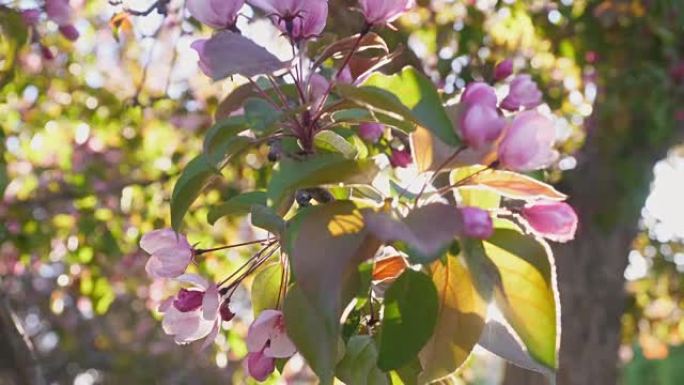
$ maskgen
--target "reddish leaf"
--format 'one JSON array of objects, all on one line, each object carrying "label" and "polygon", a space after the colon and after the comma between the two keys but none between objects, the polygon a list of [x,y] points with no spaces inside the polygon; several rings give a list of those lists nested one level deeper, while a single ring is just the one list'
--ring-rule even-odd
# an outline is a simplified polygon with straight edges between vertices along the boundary
[{"label": "reddish leaf", "polygon": [[494,191],[504,196],[515,199],[531,200],[536,199],[565,200],[567,196],[558,191],[552,186],[527,176],[513,172],[500,170],[491,170],[483,172],[477,174],[464,180],[463,187],[483,187]]},{"label": "reddish leaf", "polygon": [[398,255],[376,261],[373,267],[372,278],[375,281],[381,281],[393,279],[397,278],[406,268],[408,264],[404,257]]}]

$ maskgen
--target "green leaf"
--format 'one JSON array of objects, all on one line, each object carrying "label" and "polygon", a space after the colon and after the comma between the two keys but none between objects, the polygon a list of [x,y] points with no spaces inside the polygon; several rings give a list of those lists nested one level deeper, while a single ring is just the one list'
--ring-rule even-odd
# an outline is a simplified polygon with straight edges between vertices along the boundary
[{"label": "green leaf", "polygon": [[491,320],[486,323],[478,344],[484,348],[506,360],[520,367],[530,370],[542,373],[548,378],[553,379],[554,373],[551,369],[539,363],[530,356],[526,348],[520,341],[520,337],[516,335],[515,331],[511,329],[510,325],[496,321]]},{"label": "green leaf", "polygon": [[204,142],[204,153],[209,163],[215,166],[217,170],[221,170],[233,156],[244,150],[252,143],[252,139],[248,137],[237,135],[241,132],[247,129],[243,117],[234,117],[218,122],[207,131]]},{"label": "green leaf", "polygon": [[334,380],[334,372],[337,361],[339,336],[338,323],[332,321],[315,306],[311,302],[298,285],[293,285],[288,290],[283,307],[287,334],[294,343],[299,353],[304,357],[306,361],[319,378],[319,385],[332,385]]},{"label": "green leaf", "polygon": [[416,123],[432,132],[447,144],[453,146],[459,145],[460,141],[444,108],[440,96],[431,80],[412,67],[405,67],[399,74],[387,75],[380,73],[375,73],[364,82],[362,86],[373,86],[389,92],[398,98],[403,105],[410,109]]},{"label": "green leaf", "polygon": [[184,169],[181,175],[175,184],[170,203],[171,213],[171,220],[173,229],[179,231],[182,226],[183,218],[191,205],[199,195],[203,189],[210,181],[212,177],[218,175],[216,169],[212,166],[204,155],[199,155],[189,162]]},{"label": "green leaf", "polygon": [[274,262],[266,265],[255,274],[251,289],[251,297],[254,316],[256,318],[263,310],[270,309],[276,309],[278,304],[278,297],[283,277],[283,268],[280,262]]},{"label": "green leaf", "polygon": [[[495,192],[490,190],[476,188],[470,189],[467,188],[463,189],[459,188],[454,190],[454,194],[461,197],[460,198],[461,203],[465,206],[472,206],[484,209],[498,209],[500,206],[501,196]],[[468,180],[478,172],[482,170],[485,166],[471,166],[467,167],[461,167],[454,170],[450,173],[450,184],[462,183]]]},{"label": "green leaf", "polygon": [[439,261],[433,263],[430,267],[430,272],[437,291],[439,302],[439,309],[434,333],[419,355],[423,370],[420,376],[420,383],[428,383],[450,375],[454,372],[464,363],[479,339],[485,323],[486,310],[487,304],[476,290],[469,272],[457,257],[449,255],[446,259],[446,264]]},{"label": "green leaf", "polygon": [[[314,338],[297,334],[293,340],[306,360],[310,363],[324,385],[332,382],[332,371],[336,362],[335,350],[331,347],[340,336],[340,319],[343,308],[357,293],[359,281],[358,265],[373,256],[380,245],[379,241],[370,236],[364,228],[363,217],[354,203],[349,201],[336,201],[322,205],[313,206],[299,212],[288,224],[283,239],[291,262],[292,270],[298,289],[296,303],[298,307],[317,314],[290,315],[291,319],[304,318],[315,335]],[[307,344],[321,344],[321,347],[307,346]]]},{"label": "green leaf", "polygon": [[280,167],[271,178],[268,189],[269,204],[279,212],[286,211],[290,204],[287,198],[297,190],[303,188],[343,183],[348,184],[370,184],[379,170],[372,160],[350,160],[339,154],[328,154],[318,154],[301,161],[290,159],[285,159],[280,163]]},{"label": "green leaf", "polygon": [[[459,210],[453,205],[442,203],[432,203],[413,210],[403,219],[395,219],[387,213],[365,210],[364,215],[369,230],[377,237],[385,242],[402,241],[409,245],[411,259],[416,263],[429,263],[440,257],[450,245],[454,239],[462,230],[462,220]],[[433,226],[438,222],[440,226]]]},{"label": "green leaf", "polygon": [[273,234],[279,234],[285,229],[285,222],[272,208],[260,205],[253,205],[251,208],[251,219],[252,225],[266,230]]},{"label": "green leaf", "polygon": [[509,222],[500,223],[495,230],[495,234],[483,243],[486,254],[500,274],[501,283],[495,287],[494,298],[505,318],[520,337],[532,357],[549,368],[555,368],[557,364],[557,341],[560,330],[555,269],[551,261],[552,255],[549,247],[541,240],[530,236],[526,236]]},{"label": "green leaf", "polygon": [[6,7],[2,7],[0,11],[0,46],[3,56],[2,67],[0,67],[0,89],[11,82],[14,77],[17,57],[20,49],[27,43],[29,35],[29,30],[23,21],[20,13]]},{"label": "green leaf", "polygon": [[391,93],[378,87],[366,86],[359,87],[340,83],[335,85],[335,92],[343,98],[367,110],[367,112],[362,109],[353,108],[337,112],[334,115],[336,121],[362,122],[365,121],[380,121],[391,125],[401,129],[408,133],[414,130],[417,123],[416,119],[410,109],[403,105],[397,97]]},{"label": "green leaf", "polygon": [[272,130],[280,118],[282,113],[274,108],[270,103],[263,99],[257,98],[249,98],[244,102],[245,118],[250,128],[257,134],[264,134]]},{"label": "green leaf", "polygon": [[253,205],[259,205],[266,206],[267,200],[267,196],[265,191],[253,191],[240,194],[232,198],[225,202],[218,205],[211,206],[207,215],[208,222],[213,225],[217,220],[225,216],[237,216],[249,214]]},{"label": "green leaf", "polygon": [[377,359],[378,355],[376,346],[374,340],[369,335],[358,335],[350,338],[347,344],[345,354],[342,360],[338,363],[336,373],[337,377],[346,384],[363,385],[389,385],[388,376],[377,367]]},{"label": "green leaf", "polygon": [[378,365],[382,370],[398,369],[407,364],[416,356],[430,338],[436,324],[438,309],[438,301],[437,292],[431,279],[425,274],[408,269],[388,289],[385,296],[383,318],[380,339],[380,349]]},{"label": "green leaf", "polygon": [[333,131],[329,130],[324,130],[316,134],[314,138],[314,146],[319,149],[342,154],[345,158],[354,159],[357,155],[356,147],[341,136]]}]

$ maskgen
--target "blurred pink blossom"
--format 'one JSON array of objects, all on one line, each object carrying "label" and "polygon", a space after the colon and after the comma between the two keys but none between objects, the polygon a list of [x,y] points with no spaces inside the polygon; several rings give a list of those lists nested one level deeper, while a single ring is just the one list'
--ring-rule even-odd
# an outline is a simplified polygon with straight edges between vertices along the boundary
[{"label": "blurred pink blossom", "polygon": [[536,83],[528,74],[517,75],[511,82],[509,93],[503,100],[500,107],[512,111],[518,111],[520,108],[529,109],[533,108],[541,104],[543,96]]},{"label": "blurred pink blossom", "polygon": [[282,312],[277,310],[268,309],[261,312],[255,321],[250,326],[246,340],[249,353],[247,363],[249,374],[257,380],[262,381],[275,369],[275,358],[286,358],[291,356],[296,352],[296,348],[287,335],[285,329],[284,316]]},{"label": "blurred pink blossom", "polygon": [[234,26],[239,11],[244,4],[245,0],[187,0],[187,6],[188,10],[193,17],[204,24],[217,29],[229,29]]},{"label": "blurred pink blossom", "polygon": [[415,0],[360,0],[359,3],[360,7],[366,21],[370,25],[381,25],[392,22],[405,12],[415,6]]}]

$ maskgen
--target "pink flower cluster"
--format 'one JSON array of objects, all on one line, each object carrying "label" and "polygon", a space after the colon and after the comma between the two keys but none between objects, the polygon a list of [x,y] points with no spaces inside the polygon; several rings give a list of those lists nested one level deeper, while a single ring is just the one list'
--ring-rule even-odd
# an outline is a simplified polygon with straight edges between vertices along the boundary
[{"label": "pink flower cluster", "polygon": [[[229,309],[229,298],[225,298],[225,290],[220,290],[217,285],[198,275],[185,273],[194,256],[201,252],[192,247],[185,236],[170,229],[158,229],[145,234],[140,241],[140,247],[151,255],[145,267],[148,275],[153,278],[171,279],[185,286],[173,296],[168,298],[161,303],[158,310],[163,314],[162,328],[166,334],[173,336],[176,343],[184,345],[204,338],[203,348],[212,344],[219,332],[221,321],[229,321],[236,315]],[[251,325],[246,340],[249,352],[246,363],[249,375],[260,381],[264,380],[275,370],[275,359],[291,357],[297,350],[286,334],[283,313],[277,310],[268,309],[263,311]]]},{"label": "pink flower cluster", "polygon": [[[556,159],[557,153],[553,147],[556,136],[554,124],[552,120],[533,109],[542,103],[542,94],[529,75],[516,75],[510,83],[508,95],[499,103],[495,90],[492,86],[484,82],[473,82],[468,85],[461,97],[461,110],[458,128],[461,137],[467,146],[477,151],[486,151],[495,148],[500,166],[513,171],[529,171],[545,168]],[[505,61],[496,66],[494,79],[505,79],[512,74],[512,62]],[[513,116],[504,116],[502,109],[513,112]]]}]

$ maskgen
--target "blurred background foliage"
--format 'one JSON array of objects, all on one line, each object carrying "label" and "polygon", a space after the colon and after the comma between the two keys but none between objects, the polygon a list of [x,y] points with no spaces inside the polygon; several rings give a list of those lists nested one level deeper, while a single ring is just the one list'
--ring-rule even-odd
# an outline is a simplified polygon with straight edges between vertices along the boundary
[{"label": "blurred background foliage", "polygon": [[[2,77],[0,99],[0,300],[15,311],[32,343],[47,383],[86,385],[132,383],[194,384],[245,383],[239,361],[246,353],[242,338],[252,317],[245,294],[236,319],[227,325],[214,349],[200,352],[198,346],[178,347],[162,332],[154,308],[171,291],[159,282],[150,282],[144,272],[145,255],[136,247],[143,232],[169,225],[168,202],[179,169],[201,149],[201,133],[209,126],[218,104],[237,84],[228,81],[213,85],[197,70],[195,53],[188,48],[194,38],[210,33],[186,17],[181,0],[171,0],[168,15],[129,16],[121,13],[124,6],[145,10],[153,1],[127,1],[121,6],[101,1],[75,0],[81,38],[72,44],[61,37],[52,22],[39,26],[40,36],[28,34],[15,13],[3,6],[0,11]],[[684,118],[684,5],[678,0],[418,0],[419,7],[399,20],[399,32],[385,30],[382,34],[392,46],[405,49],[398,66],[411,63],[424,71],[450,95],[456,95],[469,80],[490,78],[495,62],[513,57],[516,69],[530,71],[546,93],[547,107],[557,113],[561,159],[545,176],[551,181],[571,185],[582,176],[582,150],[606,153],[602,160],[612,176],[590,193],[605,197],[583,219],[607,230],[633,221],[635,240],[618,257],[619,296],[613,299],[622,316],[619,348],[613,352],[624,384],[682,384],[684,324],[682,289],[684,266],[684,150],[680,149]],[[254,153],[226,169],[227,179],[197,202],[186,222],[190,240],[204,247],[258,238],[246,221],[223,219],[211,228],[205,221],[207,204],[224,199],[263,178],[260,168],[267,154]],[[454,383],[483,384],[514,383],[499,360],[478,351]],[[332,0],[330,22],[341,36],[358,30],[361,18],[344,6],[354,6],[353,0]],[[220,276],[234,269],[249,250],[210,254],[203,273]],[[294,360],[288,366],[287,384],[309,383],[310,375]],[[10,353],[0,348],[0,384],[13,384]],[[277,36],[267,23],[254,22],[246,32]],[[36,5],[32,0],[6,0],[1,3],[18,10]],[[45,60],[36,40],[53,50],[54,60]],[[595,255],[598,270],[605,255]]]}]

